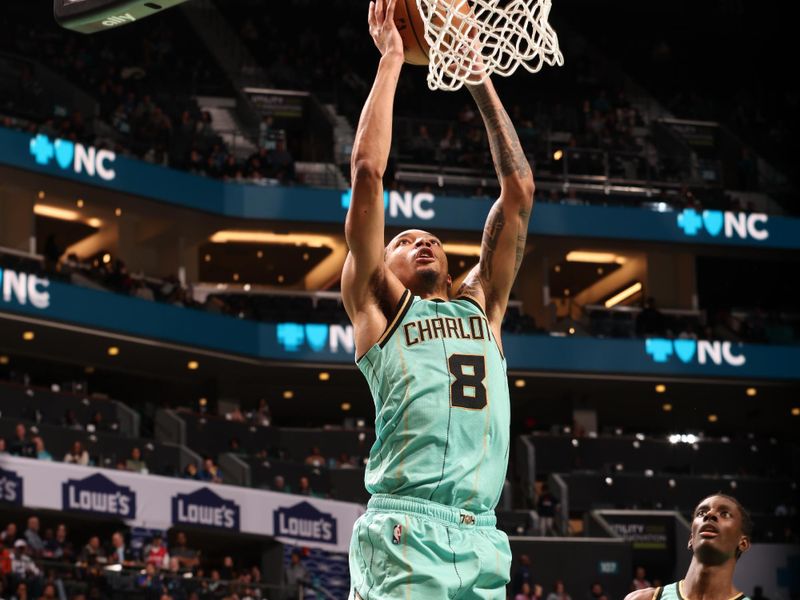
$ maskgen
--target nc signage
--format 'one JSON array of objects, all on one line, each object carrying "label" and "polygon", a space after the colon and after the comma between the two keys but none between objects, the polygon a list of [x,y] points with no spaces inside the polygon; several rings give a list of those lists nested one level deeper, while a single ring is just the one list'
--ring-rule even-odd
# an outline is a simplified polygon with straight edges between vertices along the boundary
[{"label": "nc signage", "polygon": [[[436,198],[433,194],[425,192],[415,193],[408,191],[402,193],[397,191],[384,191],[384,207],[389,217],[400,219],[429,221],[435,217],[434,203]],[[352,190],[350,189],[341,194],[341,206],[345,211],[349,208],[352,197]]]},{"label": "nc signage", "polygon": [[29,304],[38,309],[44,310],[50,306],[50,295],[47,289],[50,284],[49,280],[45,279],[23,272],[0,268],[0,300],[5,303],[16,303],[23,306]]},{"label": "nc signage", "polygon": [[767,228],[768,216],[762,213],[738,213],[727,211],[706,210],[700,213],[691,208],[687,208],[677,215],[677,224],[686,236],[693,237],[704,235],[734,239],[763,241],[769,239],[769,232]]},{"label": "nc signage", "polygon": [[113,181],[116,177],[116,173],[113,167],[117,155],[112,151],[104,149],[99,149],[70,141],[61,139],[52,140],[47,136],[40,133],[30,140],[29,147],[30,154],[38,165],[47,166],[54,161],[62,171],[72,171],[77,174],[85,174],[91,177],[98,177],[105,181]]},{"label": "nc signage", "polygon": [[682,339],[648,338],[645,342],[645,352],[657,363],[668,363],[673,356],[686,365],[695,362],[701,365],[711,364],[716,365],[727,365],[735,367],[740,367],[746,364],[747,360],[745,355],[730,341]]}]

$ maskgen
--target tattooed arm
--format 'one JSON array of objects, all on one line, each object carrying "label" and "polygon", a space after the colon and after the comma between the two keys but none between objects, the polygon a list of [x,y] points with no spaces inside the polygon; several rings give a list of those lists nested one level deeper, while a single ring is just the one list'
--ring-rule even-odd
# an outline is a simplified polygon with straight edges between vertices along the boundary
[{"label": "tattooed arm", "polygon": [[532,172],[513,125],[489,79],[479,86],[467,86],[479,108],[487,130],[492,157],[501,186],[500,198],[495,202],[488,216],[484,231],[479,262],[466,278],[458,293],[471,296],[483,304],[498,339],[500,326],[507,306],[510,291],[524,255],[529,218],[533,207],[534,182]]}]

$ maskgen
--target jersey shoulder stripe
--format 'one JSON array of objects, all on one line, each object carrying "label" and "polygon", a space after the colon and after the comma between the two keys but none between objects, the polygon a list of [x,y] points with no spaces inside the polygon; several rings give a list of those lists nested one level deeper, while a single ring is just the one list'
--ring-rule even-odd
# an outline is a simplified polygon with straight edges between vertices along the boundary
[{"label": "jersey shoulder stripe", "polygon": [[[402,295],[395,309],[393,318],[388,319],[386,328],[376,344],[382,349],[399,326],[405,316],[413,303],[413,296],[407,288]],[[356,359],[356,363],[360,363],[374,346],[373,346]]]}]

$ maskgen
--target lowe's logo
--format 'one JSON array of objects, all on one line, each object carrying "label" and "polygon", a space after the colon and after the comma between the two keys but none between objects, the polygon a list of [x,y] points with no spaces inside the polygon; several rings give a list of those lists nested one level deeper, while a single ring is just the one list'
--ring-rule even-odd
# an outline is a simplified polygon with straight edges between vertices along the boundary
[{"label": "lowe's logo", "polygon": [[713,210],[705,210],[700,214],[692,208],[687,208],[677,215],[677,224],[687,236],[696,236],[702,231],[713,237],[718,237],[721,233],[726,238],[753,239],[759,241],[767,240],[770,234],[766,228],[768,216],[762,213],[743,213],[725,212]]},{"label": "lowe's logo", "polygon": [[50,294],[46,290],[49,286],[49,280],[40,278],[34,275],[0,268],[0,296],[3,302],[10,303],[14,301],[20,305],[29,304],[38,309],[47,309],[50,305]]},{"label": "lowe's logo", "polygon": [[23,502],[23,480],[16,472],[0,468],[0,503],[22,506]]},{"label": "lowe's logo", "polygon": [[111,164],[116,160],[116,154],[112,151],[103,149],[99,150],[93,147],[89,147],[66,140],[58,139],[51,141],[49,137],[43,134],[39,134],[30,140],[29,149],[37,164],[47,166],[55,159],[57,165],[63,170],[71,170],[77,174],[84,173],[91,177],[97,176],[106,181],[115,180],[116,174]]},{"label": "lowe's logo", "polygon": [[172,524],[189,524],[235,531],[240,531],[240,508],[238,504],[230,500],[224,499],[207,487],[188,494],[178,494],[172,498]]},{"label": "lowe's logo", "polygon": [[308,502],[302,502],[294,506],[287,508],[278,508],[273,514],[274,536],[279,537],[285,537],[300,540],[321,542],[333,544],[337,544],[337,522],[333,514],[321,512]]},{"label": "lowe's logo", "polygon": [[70,479],[62,484],[62,510],[86,512],[97,515],[107,515],[119,517],[125,519],[134,519],[136,515],[136,494],[129,487],[118,485],[102,474],[98,473],[81,480]]},{"label": "lowe's logo", "polygon": [[[430,220],[434,218],[435,212],[433,206],[435,199],[435,195],[425,192],[418,193],[406,192],[402,193],[395,191],[384,191],[384,207],[391,218],[402,218],[411,219]],[[346,210],[349,209],[352,197],[352,189],[342,192],[341,199],[341,207]]]},{"label": "lowe's logo", "polygon": [[732,343],[728,341],[717,341],[686,339],[647,338],[645,342],[645,351],[656,363],[667,363],[672,356],[676,356],[684,364],[692,363],[695,359],[701,365],[709,364],[720,365],[724,364],[735,367],[743,366],[746,362],[746,356],[742,353],[734,352]]},{"label": "lowe's logo", "polygon": [[349,353],[354,352],[354,341],[352,325],[343,326],[339,325],[317,324],[281,323],[276,326],[277,340],[283,349],[289,352],[298,352],[304,349],[309,349],[314,352],[328,351],[332,353],[343,351]]}]

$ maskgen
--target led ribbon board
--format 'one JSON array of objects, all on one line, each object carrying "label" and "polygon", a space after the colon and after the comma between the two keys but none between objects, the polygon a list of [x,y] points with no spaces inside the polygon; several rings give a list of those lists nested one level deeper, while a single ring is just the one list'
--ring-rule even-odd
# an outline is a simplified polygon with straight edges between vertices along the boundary
[{"label": "led ribbon board", "polygon": [[78,32],[88,34],[115,28],[132,23],[182,3],[187,0],[54,0],[54,13],[56,21],[63,27]]}]

